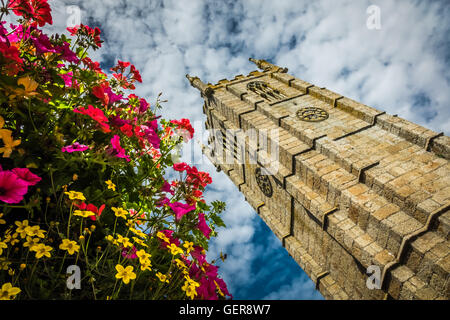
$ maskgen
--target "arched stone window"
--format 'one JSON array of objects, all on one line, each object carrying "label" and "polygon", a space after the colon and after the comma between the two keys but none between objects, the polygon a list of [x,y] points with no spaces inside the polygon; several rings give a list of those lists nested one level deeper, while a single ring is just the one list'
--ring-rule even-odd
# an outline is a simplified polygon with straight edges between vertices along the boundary
[{"label": "arched stone window", "polygon": [[284,94],[279,91],[279,90],[271,88],[268,84],[262,81],[252,81],[247,84],[247,89],[257,94],[270,102],[275,102],[273,101],[281,100],[287,98]]}]

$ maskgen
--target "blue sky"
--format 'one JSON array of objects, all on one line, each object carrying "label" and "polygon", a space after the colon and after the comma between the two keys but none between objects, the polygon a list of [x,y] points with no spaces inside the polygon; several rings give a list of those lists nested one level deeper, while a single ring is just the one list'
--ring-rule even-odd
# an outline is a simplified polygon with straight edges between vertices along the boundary
[{"label": "blue sky", "polygon": [[[257,68],[247,60],[251,57],[265,59],[280,66],[289,68],[289,73],[318,86],[324,87],[366,104],[407,119],[439,132],[450,133],[450,37],[450,6],[448,1],[340,1],[336,0],[320,1],[280,0],[205,1],[83,0],[50,0],[53,9],[54,25],[49,29],[60,34],[73,19],[67,10],[68,6],[75,5],[81,9],[81,23],[101,27],[105,42],[101,50],[94,52],[92,57],[108,69],[118,59],[132,62],[141,72],[145,84],[137,87],[137,93],[151,101],[155,101],[157,94],[163,91],[163,98],[168,100],[163,111],[164,118],[190,118],[192,122],[203,121],[202,101],[197,90],[191,88],[185,77],[186,73],[198,76],[205,82],[214,83],[223,78],[232,78],[238,74],[245,74]],[[206,161],[199,168],[211,173],[214,183],[206,194],[208,200],[221,199],[227,203],[227,209],[223,216],[227,226],[211,244],[208,254],[211,260],[217,257],[221,250],[229,255],[226,262],[220,265],[220,271],[236,299],[321,299],[312,282],[290,257],[232,183],[223,173],[217,173],[212,165]],[[366,23],[369,16],[366,10],[372,4],[380,8],[380,29],[368,30]]]}]

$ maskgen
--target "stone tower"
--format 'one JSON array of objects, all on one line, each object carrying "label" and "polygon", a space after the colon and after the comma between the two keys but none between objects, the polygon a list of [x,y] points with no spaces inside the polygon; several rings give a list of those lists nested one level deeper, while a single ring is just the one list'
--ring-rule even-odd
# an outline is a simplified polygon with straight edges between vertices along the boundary
[{"label": "stone tower", "polygon": [[450,161],[450,138],[400,118],[357,102],[326,89],[318,87],[287,74],[287,70],[263,60],[250,59],[260,70],[237,76],[231,80],[222,79],[215,85],[203,83],[198,77],[187,76],[192,86],[198,89],[204,99],[203,111],[206,115],[206,128],[210,130],[208,145],[203,147],[203,151],[218,169],[224,171],[244,195],[246,199],[280,240],[283,246],[314,282],[317,288],[326,299],[450,299]]}]

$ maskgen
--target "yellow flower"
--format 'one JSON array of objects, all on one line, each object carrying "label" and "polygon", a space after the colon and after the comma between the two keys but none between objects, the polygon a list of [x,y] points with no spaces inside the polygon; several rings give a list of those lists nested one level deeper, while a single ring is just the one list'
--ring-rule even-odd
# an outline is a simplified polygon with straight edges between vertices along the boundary
[{"label": "yellow flower", "polygon": [[140,244],[141,246],[148,247],[148,246],[144,241],[139,238],[136,237],[132,237],[132,238],[135,242],[136,243]]},{"label": "yellow flower", "polygon": [[34,246],[29,250],[31,251],[35,251],[36,253],[36,258],[39,259],[44,256],[48,257],[50,258],[51,256],[50,251],[54,249],[53,248],[42,243],[41,243]]},{"label": "yellow flower", "polygon": [[0,255],[4,254],[3,253],[3,249],[6,249],[7,248],[7,244],[3,242],[0,241]]},{"label": "yellow flower", "polygon": [[74,181],[78,180],[78,175],[74,173],[72,179]]},{"label": "yellow flower", "polygon": [[168,237],[164,234],[161,232],[157,232],[157,237],[164,241],[168,243],[170,243],[170,241]]},{"label": "yellow flower", "polygon": [[35,245],[37,245],[38,244],[40,240],[39,238],[34,238],[33,240],[33,238],[29,236],[28,235],[26,239],[27,241],[23,243],[23,246],[26,247],[30,247],[30,249]]},{"label": "yellow flower", "polygon": [[152,267],[150,260],[147,260],[143,262],[140,267],[142,271],[148,270],[151,271],[151,265]]},{"label": "yellow flower", "polygon": [[15,296],[21,292],[20,288],[15,287],[14,288],[10,282],[3,284],[0,290],[0,300],[12,300]]},{"label": "yellow flower", "polygon": [[2,219],[1,218],[2,218],[4,214],[2,213],[0,213],[0,220],[0,224],[6,224],[6,221]]},{"label": "yellow flower", "polygon": [[151,256],[152,255],[148,253],[143,249],[136,251],[136,254],[140,260],[141,264],[142,262],[143,261],[148,260]]},{"label": "yellow flower", "polygon": [[133,266],[127,266],[125,269],[122,265],[118,264],[115,267],[118,273],[114,276],[118,279],[122,279],[122,281],[126,284],[128,284],[130,281],[131,280],[136,278],[136,274],[133,271]]},{"label": "yellow flower", "polygon": [[174,243],[173,243],[168,246],[168,249],[170,249],[172,255],[183,254],[183,250],[175,245]]},{"label": "yellow flower", "polygon": [[111,180],[108,180],[104,182],[108,185],[108,189],[113,189],[111,190],[116,191],[116,186]]},{"label": "yellow flower", "polygon": [[59,248],[63,250],[68,250],[66,251],[70,254],[69,255],[75,254],[74,253],[79,251],[80,246],[77,243],[77,242],[69,240],[70,239],[63,239],[62,243],[59,246]]},{"label": "yellow flower", "polygon": [[177,258],[178,259],[174,259],[174,260],[179,268],[182,269],[183,269],[187,268],[186,264],[179,259]]},{"label": "yellow flower", "polygon": [[224,297],[225,297],[224,293],[221,291],[220,287],[216,281],[214,279],[214,283],[216,286],[216,288],[221,296]]},{"label": "yellow flower", "polygon": [[88,218],[87,217],[95,215],[95,213],[91,211],[83,210],[75,210],[73,213],[74,216],[80,216],[84,218]]},{"label": "yellow flower", "polygon": [[116,217],[120,217],[124,219],[127,219],[126,215],[128,214],[128,211],[127,211],[122,208],[111,207],[113,208],[111,208],[114,212]]},{"label": "yellow flower", "polygon": [[40,229],[40,227],[36,225],[34,226],[29,226],[25,228],[25,231],[28,236],[34,237],[36,236],[40,238],[45,238],[45,237],[44,233],[47,231]]},{"label": "yellow flower", "polygon": [[118,237],[116,241],[116,242],[121,244],[125,247],[131,247],[134,245],[129,241],[131,240],[127,237],[123,237],[122,235],[118,234],[117,237]]},{"label": "yellow flower", "polygon": [[25,263],[21,263],[23,264],[20,264],[20,269],[22,270],[26,268],[26,264]]},{"label": "yellow flower", "polygon": [[6,243],[10,243],[12,246],[20,241],[17,239],[18,235],[16,232],[11,235],[12,229],[10,228],[5,232],[5,236],[3,241]]},{"label": "yellow flower", "polygon": [[75,191],[68,191],[70,192],[65,192],[66,195],[68,195],[70,200],[82,200],[82,201],[86,200],[85,195],[84,197],[83,193]]},{"label": "yellow flower", "polygon": [[8,158],[12,152],[14,147],[20,145],[21,141],[20,139],[16,140],[13,140],[12,135],[12,131],[4,129],[0,129],[0,139],[2,139],[4,144],[4,146],[0,148],[0,154],[3,153],[3,158]]},{"label": "yellow flower", "polygon": [[185,275],[185,278],[186,280],[182,288],[183,291],[185,291],[186,295],[192,299],[197,295],[196,288],[200,286],[200,284],[190,278],[189,275]]},{"label": "yellow flower", "polygon": [[169,283],[168,277],[160,272],[156,273],[156,275],[159,279],[160,281],[164,283],[164,282]]},{"label": "yellow flower", "polygon": [[189,253],[194,250],[193,243],[193,242],[186,241],[183,245],[183,247],[187,248],[186,249],[186,252]]},{"label": "yellow flower", "polygon": [[147,238],[147,234],[146,234],[140,230],[130,227],[129,230],[131,231],[140,237],[144,238],[145,239]]},{"label": "yellow flower", "polygon": [[14,91],[15,95],[11,95],[10,98],[11,99],[15,98],[17,96],[22,96],[28,98],[26,97],[35,96],[39,93],[35,92],[38,86],[38,83],[28,76],[26,76],[21,78],[17,81],[18,85],[22,85],[25,89],[19,88],[14,89]]},{"label": "yellow flower", "polygon": [[23,220],[22,222],[18,221],[15,221],[15,223],[17,226],[16,232],[19,234],[22,239],[26,237],[27,236],[27,232],[24,230],[29,226],[28,224],[28,220]]}]

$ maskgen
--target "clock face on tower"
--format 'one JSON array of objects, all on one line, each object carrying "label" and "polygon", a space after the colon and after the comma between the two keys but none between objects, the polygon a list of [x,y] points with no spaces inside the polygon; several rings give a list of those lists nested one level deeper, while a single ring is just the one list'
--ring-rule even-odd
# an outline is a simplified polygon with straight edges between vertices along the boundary
[{"label": "clock face on tower", "polygon": [[319,122],[328,119],[329,115],[328,112],[320,108],[314,107],[306,107],[297,111],[297,116],[300,120],[310,122]]},{"label": "clock face on tower", "polygon": [[268,175],[266,175],[262,174],[262,170],[259,166],[255,171],[256,180],[259,187],[262,193],[267,197],[272,197],[273,193],[273,191],[271,183],[269,179]]}]

